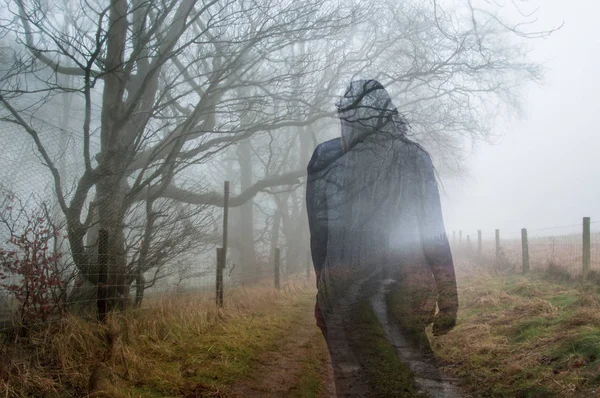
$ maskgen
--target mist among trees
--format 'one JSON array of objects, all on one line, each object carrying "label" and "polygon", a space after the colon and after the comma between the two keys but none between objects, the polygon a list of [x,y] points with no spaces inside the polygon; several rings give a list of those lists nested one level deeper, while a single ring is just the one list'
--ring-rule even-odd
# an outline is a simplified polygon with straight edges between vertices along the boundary
[{"label": "mist among trees", "polygon": [[274,249],[281,246],[285,273],[303,272],[308,257],[308,230],[304,196],[305,168],[316,144],[340,134],[333,104],[347,82],[356,77],[379,79],[393,96],[395,104],[410,124],[409,136],[430,150],[440,177],[461,173],[465,151],[475,142],[489,138],[496,119],[518,112],[520,87],[543,76],[541,67],[527,60],[529,40],[548,34],[530,29],[534,17],[518,7],[502,7],[479,1],[455,1],[223,0],[200,1],[186,0],[41,1],[9,0],[0,9],[0,109],[3,175],[2,189],[25,199],[24,209],[46,207],[48,219],[62,233],[51,236],[66,254],[57,260],[75,286],[68,295],[84,294],[98,284],[98,230],[106,230],[109,236],[110,294],[113,305],[122,308],[141,304],[145,291],[166,278],[183,281],[212,274],[214,250],[221,240],[222,184],[231,181],[229,250],[226,276],[233,282],[250,281],[270,273]]}]

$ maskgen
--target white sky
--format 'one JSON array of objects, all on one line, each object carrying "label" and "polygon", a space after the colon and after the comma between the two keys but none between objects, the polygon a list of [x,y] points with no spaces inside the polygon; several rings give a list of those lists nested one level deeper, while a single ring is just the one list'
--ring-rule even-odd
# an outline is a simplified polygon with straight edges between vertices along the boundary
[{"label": "white sky", "polygon": [[[532,85],[525,90],[522,103],[523,117],[507,125],[498,125],[495,133],[503,135],[502,139],[495,145],[482,144],[468,162],[469,175],[461,181],[444,181],[445,192],[442,196],[447,231],[464,230],[473,236],[477,229],[482,229],[485,237],[492,237],[494,228],[499,228],[504,236],[519,234],[522,227],[533,229],[574,224],[580,224],[583,216],[592,217],[592,222],[600,220],[600,99],[600,37],[597,33],[598,13],[599,9],[597,0],[546,0],[540,3],[539,18],[540,26],[557,26],[564,20],[565,26],[548,38],[534,42],[533,59],[542,62],[548,68],[543,86]],[[552,233],[580,231],[581,227],[554,229]],[[600,224],[592,224],[593,229],[600,229]]]}]

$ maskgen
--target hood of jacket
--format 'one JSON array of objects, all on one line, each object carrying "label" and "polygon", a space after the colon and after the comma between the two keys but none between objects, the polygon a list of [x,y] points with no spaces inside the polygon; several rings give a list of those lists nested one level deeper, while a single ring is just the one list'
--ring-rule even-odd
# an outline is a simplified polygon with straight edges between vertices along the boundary
[{"label": "hood of jacket", "polygon": [[344,151],[347,151],[370,135],[376,134],[380,136],[386,135],[392,137],[402,136],[407,132],[408,124],[395,107],[390,96],[381,83],[375,80],[357,80],[351,82],[345,92],[336,105],[342,129],[341,136]]}]

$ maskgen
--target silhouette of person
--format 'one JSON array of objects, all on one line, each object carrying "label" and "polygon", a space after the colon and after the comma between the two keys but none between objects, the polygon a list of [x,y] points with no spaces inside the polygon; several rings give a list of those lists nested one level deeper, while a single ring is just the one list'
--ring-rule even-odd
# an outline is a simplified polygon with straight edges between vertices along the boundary
[{"label": "silhouette of person", "polygon": [[[357,353],[361,340],[353,326],[355,304],[385,284],[387,295],[395,295],[395,310],[388,312],[412,343],[430,353],[425,327],[432,322],[434,335],[445,334],[455,326],[458,304],[453,260],[445,232],[438,189],[430,156],[422,147],[407,138],[408,123],[398,112],[385,88],[375,80],[352,81],[336,105],[341,125],[341,136],[321,144],[316,148],[307,168],[308,174],[306,198],[311,238],[311,249],[318,290],[314,316],[326,339],[331,357],[338,396],[368,396],[368,387],[363,385],[361,369],[364,363]],[[436,303],[439,310],[435,315]]]}]

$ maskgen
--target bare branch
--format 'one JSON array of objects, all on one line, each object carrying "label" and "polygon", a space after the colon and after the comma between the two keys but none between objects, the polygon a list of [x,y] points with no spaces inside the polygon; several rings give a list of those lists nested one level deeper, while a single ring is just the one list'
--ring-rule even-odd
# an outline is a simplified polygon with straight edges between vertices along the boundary
[{"label": "bare branch", "polygon": [[[32,30],[29,22],[30,18],[27,14],[22,0],[16,0],[19,10],[19,16],[25,32],[25,36],[27,47],[34,57],[35,57],[56,72],[67,75],[76,76],[83,76],[86,74],[86,70],[80,67],[70,67],[61,65],[60,62],[55,61],[45,55],[43,51],[35,47]],[[89,74],[95,78],[101,77],[101,73],[90,69]]]},{"label": "bare branch", "polygon": [[[271,187],[278,186],[300,184],[299,180],[306,175],[306,170],[299,170],[276,176],[268,177],[257,182],[245,191],[236,196],[230,197],[229,202],[230,207],[238,207],[250,200],[258,193],[263,191]],[[202,193],[196,193],[170,185],[162,193],[161,197],[176,200],[179,202],[198,205],[208,205],[222,207],[224,199],[222,194],[216,192]],[[140,200],[153,194],[152,189],[139,196]]]}]

